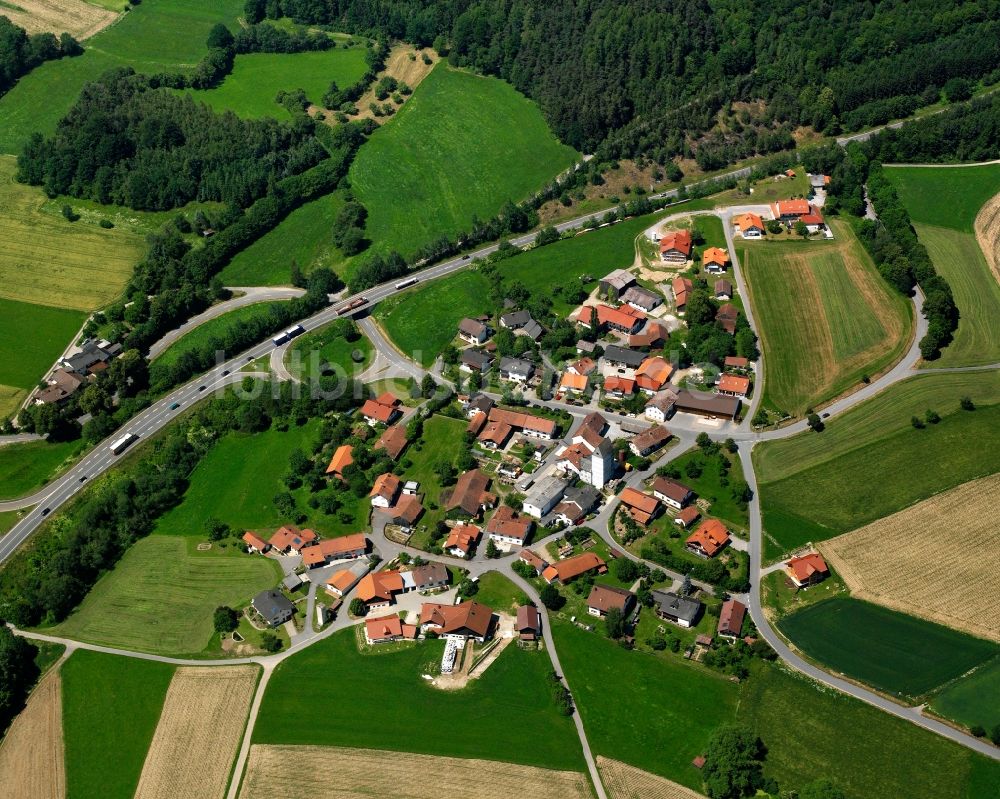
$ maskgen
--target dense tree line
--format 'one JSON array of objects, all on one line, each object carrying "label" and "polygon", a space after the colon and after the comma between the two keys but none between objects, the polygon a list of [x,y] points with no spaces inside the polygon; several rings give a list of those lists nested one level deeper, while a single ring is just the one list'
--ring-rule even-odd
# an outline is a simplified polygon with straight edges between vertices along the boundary
[{"label": "dense tree line", "polygon": [[158,89],[153,79],[125,67],[106,73],[100,80],[85,86],[76,102],[49,139],[34,133],[18,158],[18,180],[43,187],[49,195],[64,194],[123,205],[140,210],[162,210],[181,206],[193,200],[213,200],[246,207],[266,194],[275,182],[315,166],[328,154],[313,134],[313,121],[303,116],[289,126],[270,119],[244,120],[231,113],[218,114],[189,97]]},{"label": "dense tree line", "polygon": [[19,78],[46,61],[78,55],[84,51],[81,45],[68,33],[61,33],[58,40],[54,34],[47,32],[28,35],[24,29],[12,23],[8,17],[0,15],[0,96],[7,92]]},{"label": "dense tree line", "polygon": [[335,400],[296,395],[291,384],[282,384],[276,394],[269,390],[247,392],[242,397],[233,392],[210,401],[183,422],[167,429],[165,436],[149,444],[151,450],[126,470],[112,472],[87,492],[68,513],[54,520],[33,536],[32,547],[20,549],[0,573],[0,616],[22,626],[61,621],[74,609],[102,574],[113,567],[134,542],[149,533],[158,517],[178,503],[186,490],[190,473],[223,433],[231,431],[257,432],[269,428],[273,422],[298,423],[330,411],[344,411],[355,405],[354,392],[348,391]]},{"label": "dense tree line", "polygon": [[39,676],[39,669],[34,661],[39,649],[31,642],[16,635],[0,623],[0,737],[4,734],[13,719],[24,706],[30,691]]},{"label": "dense tree line", "polygon": [[[647,154],[664,163],[675,155],[704,153],[698,159],[710,164],[789,146],[792,127],[806,123],[826,132],[886,113],[885,106],[871,104],[938,91],[952,78],[995,79],[1000,58],[1000,7],[995,0],[973,3],[962,0],[896,0],[875,4],[857,0],[832,0],[805,8],[796,0],[780,0],[759,8],[734,0],[704,0],[667,4],[659,0],[588,0],[500,0],[248,0],[247,19],[288,16],[296,20],[434,47],[456,64],[500,76],[537,101],[560,138],[581,150],[619,157]],[[738,122],[699,145],[697,137],[716,128],[717,114],[737,101],[745,104]]]}]

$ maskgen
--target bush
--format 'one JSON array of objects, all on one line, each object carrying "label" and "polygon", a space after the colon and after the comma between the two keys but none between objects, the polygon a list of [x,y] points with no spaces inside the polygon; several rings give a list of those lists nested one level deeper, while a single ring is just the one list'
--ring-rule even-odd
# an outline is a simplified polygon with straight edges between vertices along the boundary
[{"label": "bush", "polygon": [[216,608],[213,618],[213,623],[215,631],[219,633],[230,633],[237,629],[239,622],[239,613],[233,608],[226,606],[221,606]]},{"label": "bush", "polygon": [[281,639],[275,634],[271,632],[264,632],[261,637],[261,645],[264,650],[269,653],[275,653],[281,650],[283,645]]},{"label": "bush", "polygon": [[367,607],[365,603],[362,599],[355,597],[351,602],[349,606],[349,614],[352,616],[358,617],[366,615]]},{"label": "bush", "polygon": [[115,226],[110,220],[106,219],[101,219],[99,222],[99,226],[104,229],[111,229]]}]

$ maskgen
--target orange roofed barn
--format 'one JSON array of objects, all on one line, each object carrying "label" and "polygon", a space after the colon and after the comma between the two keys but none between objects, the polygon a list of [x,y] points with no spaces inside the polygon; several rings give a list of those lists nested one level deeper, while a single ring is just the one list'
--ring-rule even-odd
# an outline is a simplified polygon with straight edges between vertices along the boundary
[{"label": "orange roofed barn", "polygon": [[344,444],[337,448],[326,470],[326,474],[331,474],[343,480],[343,470],[349,465],[353,464],[353,453],[351,445]]},{"label": "orange roofed barn", "polygon": [[721,522],[715,519],[708,519],[702,523],[686,541],[686,547],[695,554],[707,558],[715,557],[730,541],[730,537],[726,528]]},{"label": "orange roofed barn", "polygon": [[551,565],[543,570],[542,577],[550,584],[557,580],[561,583],[565,584],[580,576],[592,570],[597,570],[598,574],[603,574],[607,572],[606,564],[602,559],[592,552],[584,552]]}]

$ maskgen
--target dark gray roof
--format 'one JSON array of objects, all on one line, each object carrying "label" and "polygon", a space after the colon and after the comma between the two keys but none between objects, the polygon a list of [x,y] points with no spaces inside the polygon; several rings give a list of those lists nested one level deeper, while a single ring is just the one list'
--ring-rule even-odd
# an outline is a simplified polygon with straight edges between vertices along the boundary
[{"label": "dark gray roof", "polygon": [[260,592],[254,598],[252,603],[255,610],[271,624],[281,620],[294,609],[293,603],[279,591],[273,589]]},{"label": "dark gray roof", "polygon": [[520,310],[514,312],[508,313],[501,316],[500,321],[503,326],[514,329],[525,326],[530,322],[534,321],[529,311],[525,310]]},{"label": "dark gray roof", "polygon": [[571,502],[577,505],[585,512],[593,508],[599,500],[600,494],[594,487],[588,485],[577,488],[573,487],[566,489],[563,498],[563,502]]},{"label": "dark gray roof", "polygon": [[536,341],[542,334],[544,332],[542,326],[536,321],[531,319],[518,331],[520,335],[525,335]]},{"label": "dark gray roof", "polygon": [[449,577],[447,568],[444,564],[436,562],[432,562],[412,568],[412,577],[417,588],[433,586],[448,582]]},{"label": "dark gray roof", "polygon": [[488,414],[495,404],[493,399],[482,393],[477,393],[469,397],[469,408],[478,410]]},{"label": "dark gray roof", "polygon": [[644,353],[621,347],[617,345],[609,345],[604,352],[604,356],[607,361],[622,363],[628,366],[634,368],[638,367],[646,357]]},{"label": "dark gray roof", "polygon": [[710,414],[734,418],[741,404],[739,398],[683,390],[678,393],[674,406],[680,411]]},{"label": "dark gray roof", "polygon": [[641,286],[631,286],[620,296],[624,302],[637,305],[646,310],[651,310],[659,306],[663,302],[663,298],[660,294],[647,289]]},{"label": "dark gray roof", "polygon": [[505,357],[500,360],[500,372],[517,374],[526,377],[530,376],[534,369],[534,364],[527,360]]},{"label": "dark gray roof", "polygon": [[654,590],[652,594],[660,612],[678,619],[693,623],[701,610],[701,602],[688,597],[683,597],[673,593]]},{"label": "dark gray roof", "polygon": [[473,349],[464,349],[461,357],[462,363],[481,371],[488,369],[493,360],[492,356],[485,352]]}]

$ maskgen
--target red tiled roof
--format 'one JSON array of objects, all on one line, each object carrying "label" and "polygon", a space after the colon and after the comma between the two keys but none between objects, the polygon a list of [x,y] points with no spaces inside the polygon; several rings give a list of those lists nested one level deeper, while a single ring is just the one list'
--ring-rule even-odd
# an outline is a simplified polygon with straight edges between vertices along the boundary
[{"label": "red tiled roof", "polygon": [[261,538],[251,531],[247,531],[242,535],[242,540],[250,546],[259,550],[262,551],[269,545]]},{"label": "red tiled roof", "polygon": [[294,526],[286,525],[278,529],[270,538],[269,543],[277,550],[282,551],[290,547],[300,549],[310,544],[316,540],[317,534],[311,529],[300,530]]},{"label": "red tiled roof", "polygon": [[747,608],[744,604],[734,599],[731,599],[724,602],[721,609],[717,630],[720,635],[729,635],[738,636],[741,631],[744,618]]},{"label": "red tiled roof", "polygon": [[810,213],[810,205],[805,199],[792,199],[777,202],[772,205],[772,211],[777,219],[784,216],[801,216]]},{"label": "red tiled roof", "polygon": [[362,407],[360,412],[362,416],[376,421],[382,423],[387,423],[396,415],[397,411],[396,407],[392,405],[387,405],[375,400],[366,400]]},{"label": "red tiled roof", "polygon": [[715,264],[722,266],[726,266],[729,262],[730,258],[726,250],[721,249],[717,247],[709,247],[702,253],[702,261],[704,265]]},{"label": "red tiled roof", "polygon": [[748,368],[749,362],[747,358],[736,356],[726,356],[724,362],[725,367],[740,368]]},{"label": "red tiled roof", "polygon": [[812,578],[816,573],[826,575],[829,570],[825,561],[819,553],[809,553],[807,555],[790,559],[786,564],[789,570],[796,579],[800,582],[805,582]]},{"label": "red tiled roof", "polygon": [[720,392],[728,392],[745,395],[750,386],[750,379],[747,377],[725,374],[720,377],[717,387]]},{"label": "red tiled roof", "polygon": [[565,583],[589,571],[597,569],[600,574],[606,572],[606,563],[593,552],[584,552],[551,565],[544,570],[542,575],[550,584],[555,578]]},{"label": "red tiled roof", "polygon": [[533,520],[521,516],[507,505],[501,505],[493,515],[487,524],[486,529],[487,533],[521,540],[522,542],[526,539],[534,524]]},{"label": "red tiled roof", "polygon": [[630,395],[634,393],[635,389],[635,380],[618,376],[613,376],[606,378],[603,389],[607,392],[620,392],[625,395]]},{"label": "red tiled roof", "polygon": [[415,626],[403,623],[398,614],[384,617],[365,619],[366,637],[372,641],[376,641],[388,638],[403,638],[412,639],[416,638],[417,630]]},{"label": "red tiled roof", "polygon": [[353,457],[351,445],[344,444],[337,448],[326,470],[326,474],[333,474],[338,477],[342,477],[344,468],[353,463]]},{"label": "red tiled roof", "polygon": [[690,255],[692,247],[692,239],[690,231],[686,230],[680,230],[665,235],[660,242],[660,250],[661,254],[667,251],[675,250],[682,253],[686,256]]},{"label": "red tiled roof", "polygon": [[377,496],[391,502],[400,489],[401,484],[399,479],[396,475],[387,472],[382,474],[377,477],[371,490],[369,496],[373,498]]},{"label": "red tiled roof", "polygon": [[485,636],[489,630],[493,612],[491,608],[473,600],[468,600],[457,605],[445,605],[437,603],[424,603],[421,608],[420,621],[421,626],[428,624],[437,628],[440,634],[445,635],[452,633],[470,633],[479,637]]},{"label": "red tiled roof", "polygon": [[709,557],[712,557],[729,543],[730,537],[724,525],[716,519],[708,519],[702,523],[686,541],[688,545],[696,546]]},{"label": "red tiled roof", "polygon": [[636,382],[640,388],[658,391],[670,378],[675,368],[662,357],[657,356],[645,359],[636,371]]},{"label": "red tiled roof", "polygon": [[621,492],[620,496],[621,502],[631,508],[634,508],[645,514],[654,514],[660,502],[656,498],[631,487],[627,487]]},{"label": "red tiled roof", "polygon": [[474,525],[459,524],[452,528],[443,548],[447,550],[457,548],[467,554],[479,540],[481,535],[481,529]]},{"label": "red tiled roof", "polygon": [[394,425],[387,428],[382,434],[374,446],[374,449],[385,449],[391,458],[397,459],[405,448],[408,442],[405,429],[399,425]]},{"label": "red tiled roof", "polygon": [[743,232],[751,228],[757,228],[763,232],[764,228],[762,219],[759,215],[751,213],[745,213],[735,219],[735,226]]},{"label": "red tiled roof", "polygon": [[493,406],[489,413],[489,421],[505,423],[513,428],[533,431],[550,436],[554,435],[557,426],[555,421],[527,413],[507,410]]},{"label": "red tiled roof", "polygon": [[605,613],[614,607],[624,612],[635,596],[629,591],[611,586],[597,584],[592,587],[587,600],[587,606]]}]

